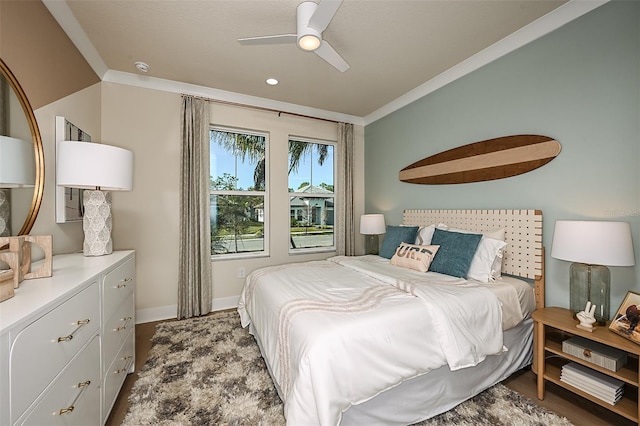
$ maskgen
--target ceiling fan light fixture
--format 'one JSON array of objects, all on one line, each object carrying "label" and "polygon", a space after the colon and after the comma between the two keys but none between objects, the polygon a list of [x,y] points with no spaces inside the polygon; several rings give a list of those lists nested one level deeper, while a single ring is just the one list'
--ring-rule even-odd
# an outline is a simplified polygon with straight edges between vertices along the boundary
[{"label": "ceiling fan light fixture", "polygon": [[320,38],[315,35],[311,34],[300,36],[298,40],[298,45],[302,50],[309,51],[314,51],[319,47],[321,42]]}]

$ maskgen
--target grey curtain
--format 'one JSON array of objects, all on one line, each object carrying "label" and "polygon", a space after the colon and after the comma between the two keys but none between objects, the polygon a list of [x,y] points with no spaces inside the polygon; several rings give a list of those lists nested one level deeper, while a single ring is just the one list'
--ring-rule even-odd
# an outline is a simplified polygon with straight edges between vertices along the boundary
[{"label": "grey curtain", "polygon": [[355,230],[353,210],[353,179],[354,147],[353,124],[343,123],[338,123],[338,144],[341,164],[338,170],[338,180],[343,190],[339,194],[339,199],[337,200],[337,212],[338,216],[341,220],[336,221],[338,228],[335,233],[336,237],[336,250],[338,255],[346,255],[350,256],[355,255]]},{"label": "grey curtain", "polygon": [[180,207],[179,278],[177,318],[179,319],[208,314],[212,307],[212,280],[210,255],[211,237],[210,233],[209,162],[209,106],[208,101],[188,96],[183,96],[182,103],[181,144],[181,165],[180,169],[181,179]]}]

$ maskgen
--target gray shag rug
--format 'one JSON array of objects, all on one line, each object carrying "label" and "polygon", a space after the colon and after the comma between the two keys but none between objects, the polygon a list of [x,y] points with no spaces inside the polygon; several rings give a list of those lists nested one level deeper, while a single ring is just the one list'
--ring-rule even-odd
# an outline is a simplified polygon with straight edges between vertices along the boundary
[{"label": "gray shag rug", "polygon": [[[162,323],[157,326],[148,359],[140,372],[129,399],[130,407],[123,424],[132,426],[151,425],[284,425],[283,405],[278,396],[254,338],[240,324],[238,313],[234,311],[225,311],[198,318]],[[498,384],[447,412],[417,424],[421,426],[452,425],[572,425],[569,421],[541,407],[503,385]]]}]

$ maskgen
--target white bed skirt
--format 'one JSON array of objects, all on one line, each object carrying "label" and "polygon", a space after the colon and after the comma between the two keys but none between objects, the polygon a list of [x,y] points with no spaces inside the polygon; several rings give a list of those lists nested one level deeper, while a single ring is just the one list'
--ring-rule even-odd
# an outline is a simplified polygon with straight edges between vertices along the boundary
[{"label": "white bed skirt", "polygon": [[[531,364],[533,352],[533,321],[528,319],[504,333],[504,344],[509,350],[499,355],[488,356],[484,361],[474,367],[451,371],[445,366],[421,376],[413,378],[381,393],[369,400],[353,406],[344,413],[340,425],[406,425],[419,422],[445,412],[508,377],[515,372]],[[253,332],[251,323],[250,328],[262,352],[262,344]],[[276,384],[276,388],[280,394],[280,390]]]}]

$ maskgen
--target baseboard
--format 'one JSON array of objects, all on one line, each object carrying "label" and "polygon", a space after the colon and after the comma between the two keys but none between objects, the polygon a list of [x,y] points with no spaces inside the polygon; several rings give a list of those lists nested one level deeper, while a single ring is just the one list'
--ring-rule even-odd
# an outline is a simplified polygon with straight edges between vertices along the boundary
[{"label": "baseboard", "polygon": [[[176,318],[177,309],[177,305],[170,305],[161,307],[136,310],[136,324],[139,324]],[[239,296],[234,296],[230,297],[213,299],[212,304],[212,312],[229,309],[237,308],[239,300]]]}]

